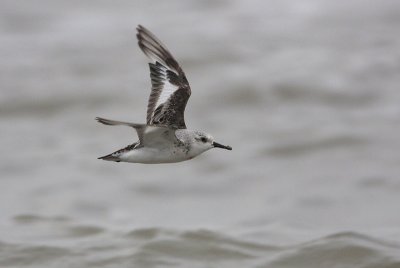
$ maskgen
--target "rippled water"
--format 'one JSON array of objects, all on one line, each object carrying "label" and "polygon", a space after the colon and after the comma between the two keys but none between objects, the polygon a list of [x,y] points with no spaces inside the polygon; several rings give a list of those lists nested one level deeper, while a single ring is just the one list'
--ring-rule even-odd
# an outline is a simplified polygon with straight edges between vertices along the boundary
[{"label": "rippled water", "polygon": [[[0,267],[323,267],[400,267],[400,126],[400,4],[396,1],[263,1],[141,1],[10,1],[2,1],[0,32],[0,121],[0,175]],[[146,60],[137,46],[134,27],[140,23],[155,32],[167,45],[184,67],[193,91],[187,110],[186,118],[189,128],[209,131],[220,143],[232,145],[234,151],[212,150],[191,161],[167,165],[140,165],[99,161],[97,157],[132,143],[135,134],[127,128],[112,128],[97,124],[93,119],[97,116],[144,123],[146,104],[150,84]]]}]

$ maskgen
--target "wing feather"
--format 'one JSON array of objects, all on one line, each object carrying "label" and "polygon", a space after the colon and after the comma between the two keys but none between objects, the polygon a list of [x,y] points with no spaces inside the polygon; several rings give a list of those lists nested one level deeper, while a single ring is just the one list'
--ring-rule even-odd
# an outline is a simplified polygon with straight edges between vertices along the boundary
[{"label": "wing feather", "polygon": [[173,128],[186,128],[184,117],[184,113],[187,102],[191,94],[190,86],[182,69],[172,55],[156,36],[139,24],[137,28],[137,35],[139,47],[151,61],[149,64],[152,89],[149,98],[147,110],[147,125],[158,125],[167,126]]},{"label": "wing feather", "polygon": [[[133,128],[137,131],[139,142],[131,145],[131,149],[136,147],[141,146],[153,147],[160,143],[169,144],[179,141],[175,135],[175,130],[162,126],[151,126],[144,124],[139,124],[127,122],[119,121],[96,117],[97,121],[103,124],[111,126],[121,125],[128,126]],[[128,148],[124,148],[123,151]]]}]

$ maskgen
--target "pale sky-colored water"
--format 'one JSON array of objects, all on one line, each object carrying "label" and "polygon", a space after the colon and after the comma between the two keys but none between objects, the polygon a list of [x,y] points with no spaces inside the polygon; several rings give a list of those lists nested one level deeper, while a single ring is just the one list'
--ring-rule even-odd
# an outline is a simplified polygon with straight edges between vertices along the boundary
[{"label": "pale sky-colored water", "polygon": [[[0,160],[0,267],[67,267],[80,265],[84,267],[162,267],[170,265],[180,267],[322,267],[398,267],[400,260],[399,172],[400,74],[400,7],[397,1],[349,1],[345,3],[326,1],[236,1],[185,2],[92,1],[3,1],[0,11],[0,84],[1,149]],[[136,45],[135,28],[139,23],[149,28],[165,43],[184,68],[193,92],[186,111],[187,127],[210,132],[219,142],[233,146],[233,151],[213,150],[193,160],[179,164],[154,166],[103,162],[96,158],[133,142],[136,138],[132,129],[104,127],[93,120],[96,116],[144,123],[150,83],[146,58]]]}]

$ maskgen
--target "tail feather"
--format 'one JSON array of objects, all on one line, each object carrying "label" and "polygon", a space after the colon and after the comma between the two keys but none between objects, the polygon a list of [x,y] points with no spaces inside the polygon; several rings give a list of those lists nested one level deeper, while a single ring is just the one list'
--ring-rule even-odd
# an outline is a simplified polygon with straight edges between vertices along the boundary
[{"label": "tail feather", "polygon": [[137,147],[141,145],[137,142],[134,143],[116,151],[112,153],[98,158],[99,159],[108,161],[121,162],[121,160],[120,156],[126,152],[130,151],[137,148]]},{"label": "tail feather", "polygon": [[109,154],[98,158],[99,159],[109,161],[119,162],[121,161],[118,156],[114,156],[113,154]]}]

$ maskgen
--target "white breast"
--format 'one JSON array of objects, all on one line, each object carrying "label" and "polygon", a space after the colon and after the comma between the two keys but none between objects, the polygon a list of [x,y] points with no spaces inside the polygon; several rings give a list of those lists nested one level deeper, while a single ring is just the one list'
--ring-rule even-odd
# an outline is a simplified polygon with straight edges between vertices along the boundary
[{"label": "white breast", "polygon": [[121,161],[127,162],[138,163],[150,164],[157,163],[171,163],[185,161],[191,158],[182,150],[178,148],[168,147],[160,148],[156,148],[142,147],[137,149],[129,151],[124,154],[120,156]]}]

